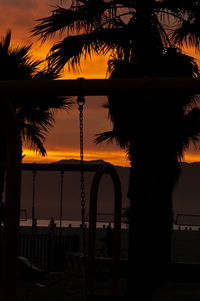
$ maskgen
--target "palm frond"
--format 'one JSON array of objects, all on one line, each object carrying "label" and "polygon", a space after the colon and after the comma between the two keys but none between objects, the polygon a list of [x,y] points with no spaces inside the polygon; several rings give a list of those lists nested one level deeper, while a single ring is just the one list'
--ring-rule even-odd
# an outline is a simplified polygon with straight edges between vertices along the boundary
[{"label": "palm frond", "polygon": [[11,35],[11,31],[8,31],[5,37],[2,38],[0,44],[0,52],[3,52],[4,54],[8,53],[8,49],[10,48]]},{"label": "palm frond", "polygon": [[200,76],[199,68],[194,58],[190,56],[183,53],[180,49],[174,47],[170,47],[168,48],[167,48],[164,54],[161,58],[161,60],[160,65],[163,70],[163,73],[161,69],[159,76],[171,77],[191,77],[195,78]]},{"label": "palm frond", "polygon": [[161,1],[163,0],[159,1],[158,1],[155,6],[158,8],[161,8],[172,11],[172,12],[176,12],[182,10],[180,11],[191,9],[191,5],[193,5],[193,3],[191,3],[195,1],[191,0],[167,0]]},{"label": "palm frond", "polygon": [[37,151],[43,156],[47,155],[46,154],[46,150],[43,144],[44,140],[44,136],[40,129],[36,126],[33,124],[23,123],[23,127],[21,124],[21,130],[22,138],[28,140],[30,143],[32,148],[33,148]]},{"label": "palm frond", "polygon": [[97,0],[86,0],[88,1],[84,1],[83,5],[81,5],[75,6],[75,9],[79,11],[85,18],[86,23],[82,24],[86,29],[86,30],[97,29],[102,23],[103,22],[109,18],[113,17],[114,10],[113,9],[113,1]]},{"label": "palm frond", "polygon": [[[45,136],[49,130],[54,124],[54,117],[55,109],[69,109],[72,103],[69,97],[61,97],[33,96],[27,97],[10,97],[16,110],[17,116],[20,123],[20,127],[22,138],[31,142],[31,145],[43,155],[47,154],[43,144]],[[6,36],[0,43],[0,79],[4,80],[7,79],[19,79],[23,80],[25,79],[34,80],[38,79],[42,80],[49,79],[53,80],[59,77],[59,71],[55,70],[50,65],[40,70],[40,65],[42,61],[33,59],[30,53],[31,45],[21,46],[18,45],[13,47],[10,42],[11,34],[9,31]]]},{"label": "palm frond", "polygon": [[105,142],[109,143],[113,143],[114,138],[115,140],[115,135],[113,131],[109,131],[102,133],[94,135],[96,136],[96,137],[94,141],[97,144],[107,141]]},{"label": "palm frond", "polygon": [[22,125],[24,121],[35,125],[42,129],[43,131],[47,132],[49,128],[53,126],[54,122],[54,118],[53,113],[49,110],[44,110],[40,108],[31,107],[27,105],[26,106],[22,106],[17,112],[17,116],[18,118],[21,122]]},{"label": "palm frond", "polygon": [[69,32],[76,30],[76,34],[84,29],[86,33],[89,30],[94,29],[101,25],[102,21],[106,19],[112,10],[112,3],[102,0],[90,0],[86,1],[82,1],[82,3],[75,3],[71,5],[70,9],[65,8],[60,6],[56,6],[51,12],[51,16],[37,20],[40,23],[34,27],[31,31],[33,36],[39,36],[43,43],[47,38],[52,36],[58,31],[62,32],[66,30]]},{"label": "palm frond", "polygon": [[198,49],[200,44],[200,22],[198,25],[193,23],[187,22],[189,21],[184,21],[181,26],[176,29],[173,34],[172,37],[174,41],[174,43],[178,43],[176,44],[181,45],[185,44],[191,46],[195,46],[197,50]]},{"label": "palm frond", "polygon": [[130,26],[127,26],[123,28],[108,28],[102,29],[93,33],[93,38],[95,42],[96,45],[97,43],[97,49],[98,53],[105,55],[106,54],[112,50],[114,50],[118,53],[123,53],[128,49],[129,52],[131,48],[130,43],[131,40],[132,42],[132,35],[133,33],[129,27]]},{"label": "palm frond", "polygon": [[34,80],[51,80],[58,79],[62,76],[61,75],[58,71],[53,69],[53,68],[48,65],[49,66],[45,67],[41,70],[37,70],[37,71],[32,78]]},{"label": "palm frond", "polygon": [[0,42],[0,62],[1,66],[0,73],[0,79],[30,79],[34,74],[36,72],[42,61],[40,60],[36,60],[32,59],[30,53],[31,45],[21,46],[18,45],[14,47],[9,43],[9,48],[4,48],[4,44]]},{"label": "palm frond", "polygon": [[[47,96],[41,96],[43,97],[38,96],[33,98],[35,99],[31,99],[30,102],[34,103],[34,106],[44,110],[52,109],[56,109],[69,110],[72,106],[73,102],[71,97],[65,96],[52,96],[45,97]],[[35,80],[52,80],[57,79],[61,76],[59,70],[57,70],[53,69],[48,63],[47,67],[46,67],[41,70],[37,71],[34,75],[32,79]]]},{"label": "palm frond", "polygon": [[50,52],[47,58],[51,66],[53,66],[53,69],[58,72],[64,67],[67,62],[68,62],[70,67],[71,66],[74,70],[75,67],[80,66],[80,62],[81,56],[82,56],[86,57],[87,53],[90,57],[93,46],[93,41],[91,40],[91,36],[88,34],[84,34],[82,35],[72,36],[66,37],[63,41],[56,44],[52,47]]},{"label": "palm frond", "polygon": [[191,0],[192,1],[187,1],[185,0],[185,8],[183,5],[182,10],[183,20],[179,22],[178,26],[174,33],[172,37],[177,44],[178,42],[180,46],[184,43],[191,45],[189,46],[194,46],[197,48],[199,47],[200,39],[200,5],[199,1]]},{"label": "palm frond", "polygon": [[93,51],[99,54],[105,55],[111,51],[115,51],[119,53],[124,53],[126,48],[132,45],[128,45],[131,37],[131,32],[124,29],[107,28],[92,32],[91,34],[83,34],[74,36],[70,36],[66,38],[62,41],[56,44],[52,47],[50,52],[47,58],[50,64],[55,71],[60,71],[65,65],[67,63],[69,64],[69,68],[75,69],[76,67],[80,66],[80,61],[81,57],[87,57],[87,55],[91,56],[92,52]]},{"label": "palm frond", "polygon": [[200,148],[200,108],[195,107],[195,108],[192,109],[186,114],[185,115],[184,121],[182,126],[183,134],[183,151],[187,149],[190,143],[199,148]]},{"label": "palm frond", "polygon": [[120,134],[116,132],[114,128],[112,131],[109,131],[94,135],[96,136],[96,137],[94,141],[97,144],[104,142],[109,143],[113,143],[114,140],[121,148],[126,148],[128,144],[128,142],[130,141],[126,140],[125,135],[118,135]]},{"label": "palm frond", "polygon": [[[61,96],[36,96],[38,97],[30,98],[29,103],[31,107],[42,110],[50,110],[48,109],[54,110],[56,109],[69,110],[71,109],[74,102],[71,99],[71,97]],[[26,102],[27,104],[27,101]]]},{"label": "palm frond", "polygon": [[80,20],[84,20],[85,16],[80,12],[76,10],[66,9],[62,7],[58,6],[52,11],[52,15],[48,17],[42,19],[36,20],[40,22],[40,23],[34,27],[31,31],[33,36],[38,36],[42,39],[43,43],[47,38],[47,37],[52,36],[58,31],[63,31],[67,28],[73,30],[74,28],[74,23]]}]

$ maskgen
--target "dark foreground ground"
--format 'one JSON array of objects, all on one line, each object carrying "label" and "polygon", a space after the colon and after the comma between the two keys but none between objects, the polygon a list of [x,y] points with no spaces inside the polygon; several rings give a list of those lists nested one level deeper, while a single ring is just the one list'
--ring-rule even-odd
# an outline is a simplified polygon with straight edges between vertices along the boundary
[{"label": "dark foreground ground", "polygon": [[19,280],[18,285],[18,300],[21,301],[63,301],[65,300],[70,301],[74,300],[79,301],[85,301],[84,293],[85,281],[83,275],[76,274],[70,273],[66,274],[58,273],[54,273],[48,276],[48,281],[47,286],[43,286],[37,283],[32,282],[28,279],[23,279]]},{"label": "dark foreground ground", "polygon": [[[178,263],[174,267],[172,274],[172,281],[167,284],[166,286],[154,293],[152,300],[155,301],[200,301],[200,231],[174,231],[173,243],[175,247],[173,249],[173,260]],[[67,269],[64,273],[52,273],[48,275],[43,285],[35,282],[28,277],[21,277],[18,282],[18,301],[66,301],[82,301],[86,300],[85,295],[85,282],[84,273],[70,270]],[[111,294],[111,278],[100,274],[96,280],[96,289],[95,293],[98,295],[107,295]],[[126,284],[124,277],[121,280],[121,288],[122,294],[125,290]],[[101,263],[98,267],[102,267]],[[105,300],[105,297],[100,299]]]},{"label": "dark foreground ground", "polygon": [[199,301],[200,299],[200,283],[192,283],[188,284],[184,283],[178,283],[174,284],[169,284],[154,295],[153,301]]},{"label": "dark foreground ground", "polygon": [[[54,273],[49,275],[48,278],[47,286],[42,286],[27,279],[19,280],[18,285],[18,293],[19,301],[86,301],[85,294],[85,279],[83,273],[65,272],[67,273]],[[152,299],[154,301],[200,301],[200,282],[198,283],[168,283],[166,286],[155,293]],[[96,295],[107,295],[111,293],[110,287],[111,287],[111,279],[98,279],[96,283]],[[122,283],[122,292],[125,285],[125,283]]]}]

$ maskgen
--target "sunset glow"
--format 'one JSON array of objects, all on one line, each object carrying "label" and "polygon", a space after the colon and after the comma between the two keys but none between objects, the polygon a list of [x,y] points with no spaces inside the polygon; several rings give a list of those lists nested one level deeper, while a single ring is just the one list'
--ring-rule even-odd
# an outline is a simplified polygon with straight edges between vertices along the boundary
[{"label": "sunset glow", "polygon": [[[23,155],[25,155],[24,160],[23,158],[23,163],[31,163],[35,162],[40,163],[49,163],[61,160],[66,160],[73,159],[80,160],[80,155],[79,150],[72,151],[66,150],[58,151],[52,150],[48,150],[47,152],[47,156],[43,157],[37,153],[32,150],[28,149],[24,149],[23,151]],[[109,162],[112,164],[122,166],[129,166],[129,165],[126,153],[123,151],[116,152],[118,151],[108,152],[104,151],[100,152],[96,152],[95,150],[90,150],[84,155],[84,159],[85,161],[96,160],[106,160],[104,161]]]},{"label": "sunset glow", "polygon": [[[43,44],[35,38],[31,36],[31,30],[37,24],[37,20],[48,16],[56,5],[61,5],[61,0],[36,0],[32,1],[28,0],[9,0],[5,1],[0,1],[1,15],[1,37],[5,35],[8,30],[12,30],[12,45],[21,45],[32,44],[31,53],[35,59],[44,59],[52,45],[62,39],[61,35],[57,34]],[[57,161],[63,159],[79,159],[79,133],[77,112],[75,108],[69,112],[65,118],[60,115],[56,116],[55,126],[49,133],[45,142],[45,147],[47,150],[48,155],[44,158],[38,155],[33,151],[29,149],[27,145],[24,145],[24,152],[26,155],[24,162],[48,162]],[[129,165],[125,152],[114,144],[108,147],[104,144],[97,148],[93,142],[95,134],[111,129],[111,124],[108,120],[107,111],[101,107],[106,100],[104,97],[104,101],[98,102],[94,105],[96,99],[86,103],[87,111],[85,115],[84,134],[84,142],[86,147],[85,160],[92,160],[101,159],[118,165],[127,166]],[[91,58],[81,59],[81,68],[78,70],[69,70],[67,65],[62,74],[62,79],[75,79],[79,77],[83,77],[87,79],[93,79],[106,78],[107,63],[109,56],[98,56],[93,54]],[[200,152],[191,148],[185,155],[184,160],[188,162],[200,161]],[[184,47],[184,51],[189,55],[194,56],[199,65],[199,54],[192,49]]]},{"label": "sunset glow", "polygon": [[[25,149],[24,148],[23,153],[25,156],[23,160],[23,163],[34,163],[32,162],[41,163],[49,163],[61,160],[66,160],[73,159],[80,160],[80,154],[78,149],[76,150],[63,149],[59,151],[60,150],[54,150],[48,149],[47,153],[48,154],[44,157],[34,151],[30,149]],[[84,160],[88,161],[91,160],[100,160],[102,159],[114,165],[123,166],[130,166],[126,152],[122,150],[123,151],[102,151],[90,150],[86,152],[84,156]],[[184,156],[183,161],[188,163],[195,162],[200,162],[200,153],[186,153]]]},{"label": "sunset glow", "polygon": [[189,152],[185,154],[184,157],[183,161],[186,162],[190,163],[193,162],[200,162],[200,153],[196,152],[198,153],[191,153]]}]

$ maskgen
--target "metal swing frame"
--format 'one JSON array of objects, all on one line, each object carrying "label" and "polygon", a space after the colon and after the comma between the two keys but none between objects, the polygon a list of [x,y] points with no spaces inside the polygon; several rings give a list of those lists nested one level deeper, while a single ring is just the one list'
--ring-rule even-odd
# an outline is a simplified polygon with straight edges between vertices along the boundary
[{"label": "metal swing frame", "polygon": [[121,213],[122,201],[121,186],[119,178],[115,170],[111,164],[105,164],[101,165],[97,168],[96,173],[93,179],[91,189],[90,195],[89,212],[89,230],[88,253],[88,257],[87,257],[86,242],[86,234],[85,211],[85,202],[86,204],[85,195],[84,170],[84,142],[83,135],[84,137],[83,126],[83,111],[85,103],[85,96],[78,96],[77,101],[79,113],[80,129],[80,169],[81,175],[80,179],[81,185],[81,203],[82,231],[83,253],[85,259],[87,258],[86,272],[87,272],[86,283],[86,294],[88,298],[94,296],[94,283],[95,261],[96,245],[95,247],[96,237],[96,227],[97,205],[98,190],[100,181],[104,173],[110,174],[113,181],[114,187],[115,200],[114,213],[114,236],[112,266],[112,296],[120,296],[120,241],[121,219]]},{"label": "metal swing frame", "polygon": [[98,195],[98,191],[99,185],[103,175],[106,174],[110,175],[113,183],[114,189],[114,197],[115,201],[114,206],[114,233],[113,256],[113,263],[112,267],[113,281],[112,288],[113,286],[113,294],[119,295],[119,292],[117,290],[119,287],[119,276],[120,254],[120,240],[121,218],[121,203],[122,199],[121,192],[121,186],[119,177],[115,169],[112,165],[108,163],[102,164],[89,164],[85,163],[81,166],[77,164],[53,164],[33,163],[35,164],[27,163],[23,163],[21,166],[21,170],[26,171],[32,171],[34,167],[36,171],[64,171],[79,172],[83,169],[83,172],[95,172],[92,183],[90,191],[89,210],[89,220],[88,241],[88,245],[87,266],[87,295],[94,295],[94,281],[93,277],[94,269],[95,257],[96,225],[97,203]]},{"label": "metal swing frame", "polygon": [[7,171],[6,188],[6,200],[5,217],[6,221],[4,229],[4,239],[3,241],[4,247],[2,273],[1,290],[1,300],[4,301],[16,300],[16,263],[19,222],[20,197],[21,141],[19,127],[14,109],[8,97],[14,95],[61,95],[76,96],[77,94],[82,95],[105,95],[105,96],[113,94],[121,95],[133,93],[136,94],[148,95],[152,93],[172,93],[182,94],[186,92],[196,94],[200,94],[200,79],[184,78],[128,78],[130,79],[88,80],[58,80],[54,81],[50,80],[36,80],[32,81],[28,80],[16,80],[0,81],[0,92],[1,96],[0,101],[1,105],[0,116],[1,126],[4,130],[6,138],[7,153],[5,166]]}]

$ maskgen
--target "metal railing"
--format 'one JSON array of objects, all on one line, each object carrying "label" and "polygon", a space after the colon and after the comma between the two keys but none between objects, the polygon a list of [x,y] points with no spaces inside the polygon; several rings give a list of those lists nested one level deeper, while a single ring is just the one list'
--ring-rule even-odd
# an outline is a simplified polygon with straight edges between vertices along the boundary
[{"label": "metal railing", "polygon": [[191,215],[185,214],[177,214],[175,218],[175,225],[182,226],[200,226],[200,215],[190,214]]},{"label": "metal railing", "polygon": [[73,252],[73,236],[59,235],[55,235],[50,233],[48,234],[31,234],[33,233],[25,234],[23,233],[19,235],[18,251],[18,255],[29,259],[31,263],[44,270],[49,272],[52,271],[59,271],[64,269],[64,264],[67,252]]}]

